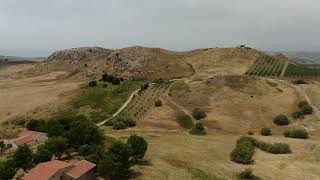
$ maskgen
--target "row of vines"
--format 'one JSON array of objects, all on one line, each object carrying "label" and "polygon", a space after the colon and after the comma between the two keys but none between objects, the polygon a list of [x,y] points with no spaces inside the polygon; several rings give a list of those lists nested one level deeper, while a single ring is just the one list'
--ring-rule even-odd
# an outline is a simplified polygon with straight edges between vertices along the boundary
[{"label": "row of vines", "polygon": [[151,84],[146,88],[139,90],[139,91],[133,98],[129,104],[122,111],[119,115],[120,116],[124,115],[129,117],[133,119],[134,121],[138,120],[149,110],[153,107],[154,107],[155,101],[158,100],[162,93],[168,85],[170,83],[166,82],[161,82],[159,83],[155,83]]},{"label": "row of vines", "polygon": [[288,77],[319,77],[320,75],[320,68],[311,68],[301,65],[293,64],[289,64],[286,71],[285,76]]},{"label": "row of vines", "polygon": [[262,76],[276,76],[276,77],[280,76],[283,68],[285,64],[285,61],[273,58],[273,57],[265,55],[258,58],[255,62],[246,73],[247,75]]}]

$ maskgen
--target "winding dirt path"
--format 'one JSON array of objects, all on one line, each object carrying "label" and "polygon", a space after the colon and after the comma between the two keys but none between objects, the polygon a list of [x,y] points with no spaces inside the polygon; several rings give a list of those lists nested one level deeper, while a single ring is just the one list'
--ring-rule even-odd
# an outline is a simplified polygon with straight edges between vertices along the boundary
[{"label": "winding dirt path", "polygon": [[104,125],[107,121],[117,116],[126,106],[130,103],[134,96],[134,95],[138,93],[140,89],[137,89],[137,90],[133,92],[125,103],[120,107],[116,113],[115,113],[109,118],[101,122],[96,124],[96,125],[100,127],[100,126]]}]

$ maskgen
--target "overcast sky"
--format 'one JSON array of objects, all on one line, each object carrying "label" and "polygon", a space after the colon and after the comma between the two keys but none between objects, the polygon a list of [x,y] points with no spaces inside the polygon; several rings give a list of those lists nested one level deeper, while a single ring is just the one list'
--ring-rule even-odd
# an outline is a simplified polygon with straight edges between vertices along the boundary
[{"label": "overcast sky", "polygon": [[187,50],[206,47],[222,47],[235,46],[239,44],[247,44],[258,49],[269,50],[287,50],[318,51],[320,47],[320,0],[314,0],[0,0],[0,54],[27,56],[46,56],[57,49],[85,46],[100,46],[108,48],[118,48],[137,45],[144,46],[159,47],[174,50]]}]

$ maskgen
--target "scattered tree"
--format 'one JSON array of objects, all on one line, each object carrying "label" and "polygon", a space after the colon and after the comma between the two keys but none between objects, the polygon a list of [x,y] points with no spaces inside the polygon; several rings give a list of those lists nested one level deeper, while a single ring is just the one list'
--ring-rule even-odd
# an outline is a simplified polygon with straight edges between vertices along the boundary
[{"label": "scattered tree", "polygon": [[61,157],[65,151],[68,147],[68,139],[61,137],[52,137],[47,140],[45,144],[45,148],[50,151],[50,153],[55,155],[56,157],[61,158]]},{"label": "scattered tree", "polygon": [[132,156],[134,161],[142,160],[148,148],[148,144],[144,138],[136,135],[132,135],[132,137],[131,135],[127,141],[127,144],[131,147],[132,151]]},{"label": "scattered tree", "polygon": [[193,108],[192,115],[196,120],[198,120],[202,119],[206,117],[206,113],[202,110],[198,108],[195,108],[194,110]]},{"label": "scattered tree", "polygon": [[97,81],[90,81],[89,83],[89,87],[96,87],[97,85]]},{"label": "scattered tree", "polygon": [[288,125],[289,123],[289,119],[284,115],[278,115],[273,121],[276,125],[281,126]]},{"label": "scattered tree", "polygon": [[271,129],[269,128],[262,128],[260,132],[261,135],[266,136],[271,136],[272,134],[271,133]]},{"label": "scattered tree", "polygon": [[197,122],[193,128],[189,131],[190,134],[197,135],[204,135],[206,134],[203,124],[201,122]]},{"label": "scattered tree", "polygon": [[0,161],[0,179],[4,180],[8,180],[13,178],[12,177],[15,175],[17,167],[17,166],[14,159],[10,159],[6,160]]},{"label": "scattered tree", "polygon": [[130,146],[121,142],[117,141],[110,148],[107,154],[105,154],[103,158],[99,161],[98,166],[98,172],[100,176],[107,178],[113,179],[117,179],[128,174],[129,172],[130,167],[133,165],[130,161],[132,150]]},{"label": "scattered tree", "polygon": [[299,80],[295,80],[294,79],[293,84],[308,84],[302,79],[297,79]]},{"label": "scattered tree", "polygon": [[33,154],[31,150],[28,145],[22,145],[24,146],[19,146],[18,148],[13,155],[13,158],[17,167],[20,167],[26,170],[32,167],[33,165]]},{"label": "scattered tree", "polygon": [[112,80],[112,84],[115,85],[119,85],[120,83],[120,79],[119,78],[115,78]]},{"label": "scattered tree", "polygon": [[38,146],[37,150],[34,156],[34,159],[35,163],[38,163],[50,161],[52,158],[53,153],[49,150],[47,146],[43,145],[39,145],[41,146]]},{"label": "scattered tree", "polygon": [[300,128],[301,129],[296,129],[288,130],[284,132],[284,136],[287,137],[293,138],[306,139],[309,137],[309,133],[304,129]]},{"label": "scattered tree", "polygon": [[162,105],[162,101],[160,100],[156,100],[155,103],[156,108],[157,107],[161,107]]},{"label": "scattered tree", "polygon": [[254,175],[251,168],[246,168],[244,171],[240,172],[237,176],[238,180],[257,180],[262,179]]}]

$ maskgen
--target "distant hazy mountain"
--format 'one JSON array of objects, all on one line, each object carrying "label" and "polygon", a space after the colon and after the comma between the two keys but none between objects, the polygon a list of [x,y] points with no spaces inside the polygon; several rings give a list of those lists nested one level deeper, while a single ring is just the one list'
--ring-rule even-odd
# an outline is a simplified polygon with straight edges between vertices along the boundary
[{"label": "distant hazy mountain", "polygon": [[45,58],[31,58],[12,56],[6,56],[0,55],[0,68],[2,67],[11,66],[9,65],[24,64],[38,62],[45,60]]}]

